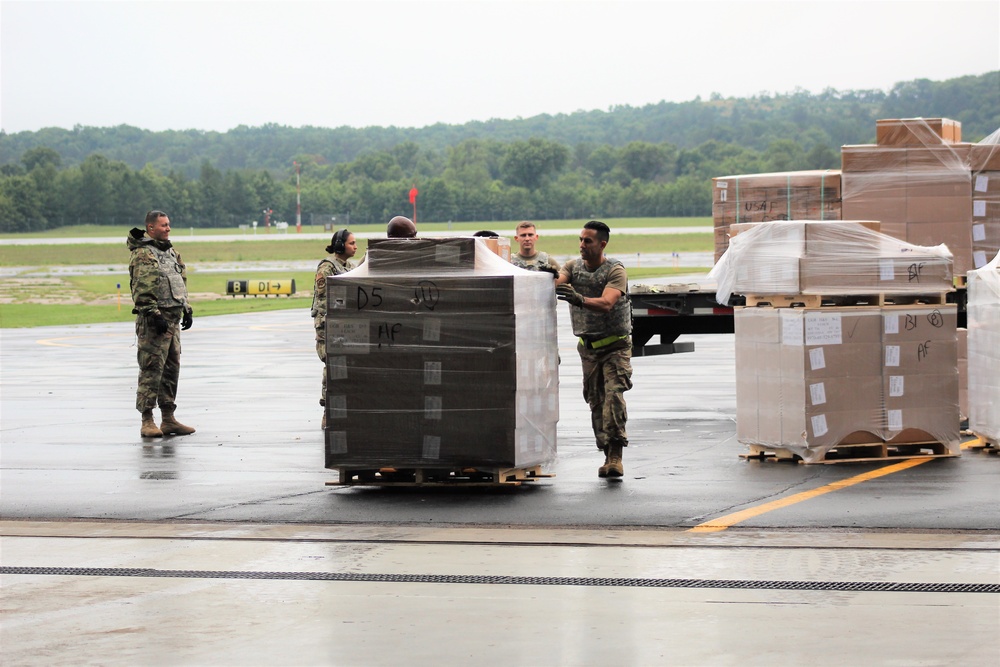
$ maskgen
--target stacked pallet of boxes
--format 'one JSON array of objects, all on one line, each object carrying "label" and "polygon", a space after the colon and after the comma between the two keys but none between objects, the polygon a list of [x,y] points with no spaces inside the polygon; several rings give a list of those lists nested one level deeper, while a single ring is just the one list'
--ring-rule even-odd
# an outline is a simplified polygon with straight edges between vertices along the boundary
[{"label": "stacked pallet of boxes", "polygon": [[425,470],[472,468],[488,470],[522,469],[550,462],[555,457],[558,414],[558,369],[555,304],[551,275],[517,269],[494,254],[480,238],[371,240],[366,261],[354,271],[328,278],[326,468],[341,470],[341,482],[349,471],[387,468]]},{"label": "stacked pallet of boxes", "polygon": [[757,453],[767,452],[812,463],[831,459],[831,454],[883,458],[891,453],[929,449],[934,455],[959,455],[959,438],[956,306],[944,304],[944,292],[952,289],[951,256],[946,247],[918,247],[879,233],[870,221],[793,221],[734,226],[730,247],[711,273],[719,285],[718,301],[726,303],[732,291],[747,295],[747,306],[736,310],[737,438]]},{"label": "stacked pallet of boxes", "polygon": [[1000,252],[1000,129],[979,144],[970,146],[970,165],[972,176],[972,245],[973,265],[978,268],[985,266]]},{"label": "stacked pallet of boxes", "polygon": [[968,274],[968,372],[969,394],[969,429],[994,446],[1000,446],[1000,256],[996,256],[989,264]]},{"label": "stacked pallet of boxes", "polygon": [[842,147],[842,215],[844,219],[872,219],[881,221],[883,233],[916,245],[946,244],[953,254],[955,275],[962,275],[976,267],[973,255],[973,179],[970,165],[972,144],[961,143],[961,124],[951,119],[879,119],[876,128],[877,143],[873,145],[850,145]]},{"label": "stacked pallet of boxes", "polygon": [[813,170],[809,171],[780,172],[719,177],[713,179],[713,219],[715,242],[715,261],[719,260],[728,246],[731,224],[753,223],[783,220],[837,220],[841,218],[841,179],[839,170]]}]

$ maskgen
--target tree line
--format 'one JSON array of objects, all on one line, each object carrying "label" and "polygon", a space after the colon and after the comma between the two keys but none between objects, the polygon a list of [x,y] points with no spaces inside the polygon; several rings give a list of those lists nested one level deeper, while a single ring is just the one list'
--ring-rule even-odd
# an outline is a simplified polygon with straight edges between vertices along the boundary
[{"label": "tree line", "polygon": [[226,133],[150,132],[129,127],[56,129],[10,135],[0,132],[0,231],[31,231],[76,224],[121,224],[135,221],[150,206],[167,210],[176,226],[229,227],[261,220],[266,208],[276,220],[294,220],[299,190],[304,223],[322,221],[330,214],[348,214],[354,224],[375,223],[411,210],[407,192],[417,185],[420,220],[445,221],[711,215],[711,178],[722,175],[839,167],[839,146],[873,141],[877,117],[945,116],[963,121],[963,139],[977,141],[1000,126],[1000,73],[935,82],[921,80],[897,85],[888,94],[877,91],[806,93],[668,104],[454,126],[437,125],[419,129],[240,127]]}]

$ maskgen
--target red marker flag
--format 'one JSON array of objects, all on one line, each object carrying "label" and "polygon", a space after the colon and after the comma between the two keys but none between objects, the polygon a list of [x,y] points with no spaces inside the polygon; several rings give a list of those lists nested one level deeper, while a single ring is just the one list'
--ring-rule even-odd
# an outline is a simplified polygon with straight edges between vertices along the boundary
[{"label": "red marker flag", "polygon": [[415,204],[418,195],[418,191],[416,187],[413,187],[409,192],[409,200],[411,204]]}]

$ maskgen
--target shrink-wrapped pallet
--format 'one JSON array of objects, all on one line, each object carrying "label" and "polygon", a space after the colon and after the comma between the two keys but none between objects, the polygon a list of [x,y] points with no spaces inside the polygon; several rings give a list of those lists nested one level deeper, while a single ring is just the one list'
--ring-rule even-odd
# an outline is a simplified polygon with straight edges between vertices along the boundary
[{"label": "shrink-wrapped pallet", "polygon": [[748,295],[793,295],[924,294],[945,292],[953,290],[952,255],[946,246],[915,246],[879,232],[879,223],[872,221],[845,221],[794,221],[735,225],[729,248],[709,274],[718,285],[717,300],[725,304],[733,293]]},{"label": "shrink-wrapped pallet", "polygon": [[728,247],[731,225],[735,224],[787,220],[836,220],[841,218],[841,180],[839,170],[811,170],[726,176],[713,178],[713,221],[715,233],[715,260],[719,259]]},{"label": "shrink-wrapped pallet", "polygon": [[967,295],[969,429],[986,438],[995,444],[1000,442],[1000,254],[987,265],[968,274]]},{"label": "shrink-wrapped pallet", "polygon": [[893,120],[879,129],[879,135],[889,144],[842,146],[841,151],[842,219],[879,220],[883,233],[915,245],[926,246],[946,244],[953,255],[956,274],[962,274],[973,268],[972,237],[972,173],[970,169],[970,143],[954,143],[954,136],[960,137],[960,124],[946,119],[916,119]]},{"label": "shrink-wrapped pallet", "polygon": [[500,259],[481,239],[467,238],[371,240],[366,261],[354,271],[328,278],[326,468],[521,468],[543,464],[555,458],[558,414],[558,360],[553,280],[550,274],[522,270]]},{"label": "shrink-wrapped pallet", "polygon": [[810,463],[822,461],[831,449],[864,445],[897,447],[934,443],[943,454],[960,455],[956,321],[956,308],[952,305],[921,305],[913,306],[804,308],[738,307],[735,314],[737,441],[769,450],[784,450]]}]

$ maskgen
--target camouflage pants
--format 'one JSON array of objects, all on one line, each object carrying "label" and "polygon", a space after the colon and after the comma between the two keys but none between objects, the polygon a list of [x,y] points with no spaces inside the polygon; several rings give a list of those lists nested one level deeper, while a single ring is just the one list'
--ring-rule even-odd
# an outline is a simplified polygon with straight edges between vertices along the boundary
[{"label": "camouflage pants", "polygon": [[327,382],[326,357],[326,335],[324,323],[322,317],[316,317],[314,320],[316,339],[316,349],[319,359],[324,363],[322,379],[322,391],[320,399],[320,406],[326,406]]},{"label": "camouflage pants", "polygon": [[626,428],[627,414],[624,392],[632,388],[631,345],[630,339],[596,350],[590,350],[579,344],[577,348],[581,358],[583,370],[583,395],[591,410],[592,427],[595,435],[597,447],[601,450],[611,444],[628,445]]},{"label": "camouflage pants", "polygon": [[140,316],[136,318],[137,356],[139,371],[136,399],[136,409],[141,412],[152,409],[158,405],[162,409],[174,410],[179,375],[181,347],[179,322],[172,322],[166,333],[158,335],[147,323],[144,317]]}]

